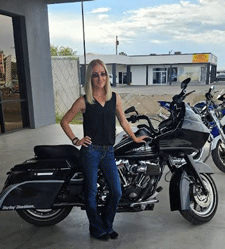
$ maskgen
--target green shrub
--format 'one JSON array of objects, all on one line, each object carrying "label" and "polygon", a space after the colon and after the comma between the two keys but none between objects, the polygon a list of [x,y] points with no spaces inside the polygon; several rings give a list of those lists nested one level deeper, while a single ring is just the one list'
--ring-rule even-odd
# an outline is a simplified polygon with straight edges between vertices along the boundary
[{"label": "green shrub", "polygon": [[[79,112],[71,122],[71,124],[83,124],[83,117],[81,112]],[[63,116],[64,115],[58,115],[60,114],[56,113],[56,123],[59,124]]]}]

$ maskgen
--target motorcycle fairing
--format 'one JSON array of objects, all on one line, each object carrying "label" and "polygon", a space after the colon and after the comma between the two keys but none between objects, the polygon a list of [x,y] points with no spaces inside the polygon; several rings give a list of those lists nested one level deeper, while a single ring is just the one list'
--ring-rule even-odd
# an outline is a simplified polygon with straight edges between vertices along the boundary
[{"label": "motorcycle fairing", "polygon": [[195,165],[194,164],[195,169],[199,172],[197,173],[202,173],[213,174],[213,172],[211,168],[206,164],[204,162],[198,161],[194,161]]},{"label": "motorcycle fairing", "polygon": [[[194,113],[190,106],[185,103],[184,108],[185,106],[185,111],[183,120],[173,129],[159,135],[158,137],[160,150],[164,153],[173,154],[177,156],[184,154],[190,155],[191,153],[195,152],[203,147],[209,136],[210,132],[206,126],[202,122],[200,117]],[[165,121],[161,122],[164,123]],[[195,138],[198,137],[198,139]]]},{"label": "motorcycle fairing", "polygon": [[218,136],[214,138],[213,139],[211,143],[211,150],[214,150],[216,147],[219,140],[223,141],[222,140],[222,138],[220,134],[219,136]]}]

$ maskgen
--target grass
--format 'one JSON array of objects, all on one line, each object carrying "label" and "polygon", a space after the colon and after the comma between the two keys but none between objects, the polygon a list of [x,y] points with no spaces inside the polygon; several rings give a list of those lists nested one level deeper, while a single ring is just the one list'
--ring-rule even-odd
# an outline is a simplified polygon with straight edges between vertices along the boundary
[{"label": "grass", "polygon": [[[77,114],[74,119],[69,123],[71,124],[83,124],[83,117],[81,112],[77,113]],[[56,113],[56,123],[59,124],[63,116],[64,115],[58,115],[60,114]]]}]

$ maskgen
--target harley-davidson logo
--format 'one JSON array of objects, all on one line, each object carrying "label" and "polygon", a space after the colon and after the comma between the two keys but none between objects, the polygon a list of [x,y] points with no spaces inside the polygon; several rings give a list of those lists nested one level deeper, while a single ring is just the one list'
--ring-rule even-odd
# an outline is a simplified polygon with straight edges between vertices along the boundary
[{"label": "harley-davidson logo", "polygon": [[3,205],[2,210],[8,210],[23,209],[29,209],[34,208],[34,205],[18,205],[16,206],[4,206]]}]

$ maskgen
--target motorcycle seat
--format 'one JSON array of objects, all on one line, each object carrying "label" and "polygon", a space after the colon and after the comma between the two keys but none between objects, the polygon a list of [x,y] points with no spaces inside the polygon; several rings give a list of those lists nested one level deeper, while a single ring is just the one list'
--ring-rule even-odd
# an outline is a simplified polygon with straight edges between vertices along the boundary
[{"label": "motorcycle seat", "polygon": [[37,145],[39,146],[35,146],[34,149],[35,156],[41,159],[69,159],[73,164],[77,165],[79,162],[80,152],[75,146],[71,145]]}]

